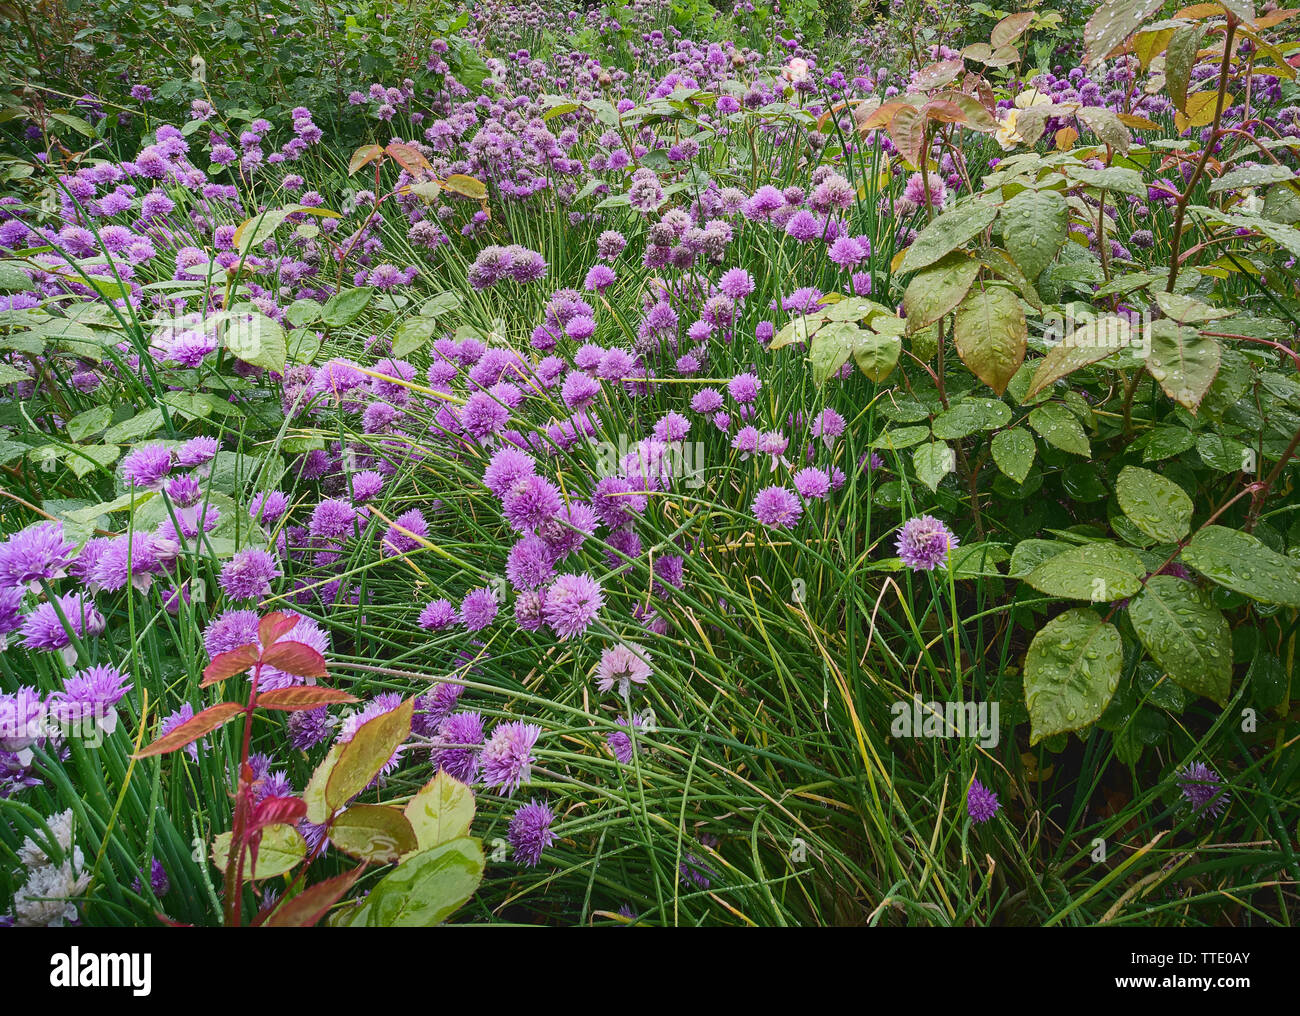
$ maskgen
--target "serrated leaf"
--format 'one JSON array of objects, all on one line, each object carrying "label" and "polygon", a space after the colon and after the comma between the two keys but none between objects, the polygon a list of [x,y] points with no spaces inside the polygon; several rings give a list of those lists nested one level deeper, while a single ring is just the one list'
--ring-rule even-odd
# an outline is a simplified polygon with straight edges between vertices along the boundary
[{"label": "serrated leaf", "polygon": [[1050,444],[1072,454],[1087,456],[1091,456],[1091,448],[1087,437],[1077,417],[1064,406],[1058,403],[1051,402],[1034,408],[1030,413],[1028,419],[1029,425]]},{"label": "serrated leaf", "polygon": [[1000,397],[1024,360],[1028,330],[1024,311],[1018,298],[1012,290],[1000,285],[973,288],[957,310],[954,320],[954,343],[964,364]]},{"label": "serrated leaf", "polygon": [[966,398],[952,404],[950,408],[937,416],[932,425],[934,436],[942,440],[957,440],[983,430],[994,430],[1008,423],[1013,415],[1010,408],[1000,401],[983,398]]},{"label": "serrated leaf", "polygon": [[347,923],[356,927],[430,927],[442,923],[472,896],[481,881],[485,860],[481,846],[476,839],[463,837],[417,853],[407,858],[375,886]]},{"label": "serrated leaf", "polygon": [[1035,636],[1026,655],[1024,689],[1031,722],[1031,746],[1052,735],[1080,729],[1096,721],[1104,711],[1117,689],[1123,664],[1122,640],[1117,629],[1087,609],[1071,609],[1050,621]]},{"label": "serrated leaf", "polygon": [[1024,578],[1032,587],[1048,595],[1094,602],[1108,602],[1133,596],[1141,589],[1141,582],[1146,570],[1141,558],[1129,549],[1110,542],[1088,542],[1074,547],[1039,564]]},{"label": "serrated leaf", "polygon": [[325,803],[331,811],[341,807],[367,787],[375,778],[397,749],[410,735],[413,700],[408,698],[397,707],[373,718],[360,726],[351,740],[345,744],[329,776],[325,788]]},{"label": "serrated leaf", "polygon": [[324,306],[322,313],[322,321],[327,327],[338,328],[346,326],[364,310],[373,296],[374,290],[368,287],[357,287],[343,290],[331,297]]},{"label": "serrated leaf", "polygon": [[1166,575],[1155,575],[1150,578],[1142,592],[1129,603],[1128,612],[1138,637],[1153,659],[1177,683],[1188,690],[1211,699],[1221,706],[1225,704],[1230,691],[1232,668],[1232,637],[1226,619],[1205,593],[1183,579]]},{"label": "serrated leaf", "polygon": [[417,837],[419,850],[426,850],[468,834],[476,809],[474,793],[469,787],[441,771],[435,778],[424,786],[408,803],[404,812]]},{"label": "serrated leaf", "polygon": [[1151,345],[1147,363],[1148,370],[1169,397],[1194,412],[1209,389],[1220,367],[1221,349],[1218,340],[1203,335],[1196,329],[1181,325],[1169,319],[1160,319],[1149,326]]},{"label": "serrated leaf", "polygon": [[365,804],[354,804],[336,817],[331,824],[329,833],[331,845],[356,859],[381,864],[391,863],[416,850],[418,845],[415,833],[402,811],[395,807]]},{"label": "serrated leaf", "polygon": [[906,250],[899,268],[900,272],[911,272],[930,265],[969,241],[993,223],[998,210],[993,202],[977,199],[961,203],[938,216],[923,230]]},{"label": "serrated leaf", "polygon": [[904,294],[903,305],[907,320],[908,334],[917,332],[939,320],[957,307],[968,292],[978,273],[980,263],[963,252],[952,252],[913,276]]},{"label": "serrated leaf", "polygon": [[1260,602],[1300,608],[1300,563],[1269,548],[1251,534],[1216,525],[1206,527],[1197,532],[1183,552],[1181,560],[1193,569],[1215,582]]},{"label": "serrated leaf", "polygon": [[[306,842],[295,826],[282,823],[267,825],[261,832],[254,866],[251,845],[246,844],[244,848],[244,881],[259,881],[285,874],[306,857]],[[230,852],[232,837],[230,832],[223,832],[214,838],[212,853],[213,864],[220,870],[225,871]]]},{"label": "serrated leaf", "polygon": [[1058,191],[1025,189],[1019,192],[1005,204],[1000,214],[1003,241],[1007,249],[1029,280],[1035,279],[1054,258],[1068,237],[1068,207],[1064,196]]},{"label": "serrated leaf", "polygon": [[1018,484],[1023,484],[1029,473],[1036,455],[1036,445],[1030,433],[1019,426],[994,435],[991,444],[993,458],[1000,471]]},{"label": "serrated leaf", "polygon": [[1189,533],[1193,509],[1192,501],[1176,483],[1152,471],[1133,466],[1124,466],[1116,482],[1116,496],[1123,512],[1140,530],[1160,543],[1176,543]]},{"label": "serrated leaf", "polygon": [[945,475],[955,470],[955,457],[953,452],[946,444],[934,442],[920,445],[913,451],[913,463],[917,476],[931,491],[935,491]]}]

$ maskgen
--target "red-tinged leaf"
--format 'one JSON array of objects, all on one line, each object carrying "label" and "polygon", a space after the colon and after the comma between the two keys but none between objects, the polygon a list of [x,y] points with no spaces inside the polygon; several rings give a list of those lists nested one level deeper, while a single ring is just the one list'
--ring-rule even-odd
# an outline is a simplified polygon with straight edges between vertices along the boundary
[{"label": "red-tinged leaf", "polygon": [[363,863],[350,871],[323,881],[284,901],[261,922],[263,927],[312,927],[353,887],[367,866]]},{"label": "red-tinged leaf", "polygon": [[223,702],[202,711],[132,757],[138,759],[168,753],[184,747],[236,717],[245,709],[240,703]]},{"label": "red-tinged leaf", "polygon": [[414,701],[411,697],[394,709],[374,717],[360,726],[350,741],[344,744],[336,762],[329,772],[324,791],[324,799],[327,812],[332,815],[335,810],[363,791],[380,772],[396,750],[410,735]]},{"label": "red-tinged leaf", "polygon": [[964,123],[966,119],[965,111],[956,103],[942,99],[937,99],[926,103],[922,108],[922,112],[926,114],[933,121],[943,123]]},{"label": "red-tinged leaf", "polygon": [[924,141],[927,122],[925,115],[916,107],[908,105],[898,110],[890,121],[888,133],[899,153],[906,161],[919,170],[924,156]]},{"label": "red-tinged leaf", "polygon": [[964,68],[964,61],[960,57],[933,63],[919,70],[913,75],[912,83],[917,90],[926,91],[949,84],[959,76]]},{"label": "red-tinged leaf", "polygon": [[899,110],[910,107],[909,103],[896,101],[883,103],[857,124],[860,130],[865,131],[887,126]]},{"label": "red-tinged leaf", "polygon": [[294,686],[265,692],[259,695],[255,705],[260,708],[284,711],[296,711],[309,710],[328,705],[359,702],[356,697],[337,689],[312,686]]},{"label": "red-tinged leaf", "polygon": [[326,664],[322,655],[314,648],[304,643],[291,641],[277,643],[265,651],[262,657],[262,663],[292,675],[308,678],[322,678],[327,676]]},{"label": "red-tinged leaf", "polygon": [[991,47],[996,49],[1014,42],[1028,27],[1034,17],[1034,11],[1026,11],[1012,14],[1004,18],[993,28],[990,38]]},{"label": "red-tinged leaf", "polygon": [[399,142],[392,142],[386,147],[385,151],[406,170],[414,177],[422,171],[431,171],[433,167],[421,152],[412,145]]},{"label": "red-tinged leaf", "polygon": [[272,612],[263,617],[259,623],[259,640],[262,647],[268,647],[273,645],[288,632],[294,628],[300,619],[299,615],[285,612]]},{"label": "red-tinged leaf", "polygon": [[284,797],[268,797],[259,802],[254,808],[247,834],[250,835],[268,825],[280,823],[295,824],[306,815],[307,807],[305,801],[298,797],[286,796]]},{"label": "red-tinged leaf", "polygon": [[353,154],[349,162],[348,175],[350,176],[369,163],[382,159],[384,155],[384,149],[378,145],[373,144],[360,147]]},{"label": "red-tinged leaf", "polygon": [[205,687],[245,672],[258,661],[259,651],[256,645],[248,644],[220,654],[212,660],[204,670],[201,686]]}]

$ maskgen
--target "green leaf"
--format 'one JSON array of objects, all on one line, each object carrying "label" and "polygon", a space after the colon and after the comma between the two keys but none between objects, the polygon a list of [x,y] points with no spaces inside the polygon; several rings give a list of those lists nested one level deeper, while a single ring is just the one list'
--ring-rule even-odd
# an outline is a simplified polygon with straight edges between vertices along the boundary
[{"label": "green leaf", "polygon": [[877,384],[883,382],[896,366],[902,348],[901,339],[896,335],[862,329],[854,338],[852,346],[852,355],[855,362],[864,375]]},{"label": "green leaf", "polygon": [[437,776],[423,787],[406,805],[405,814],[418,839],[418,849],[425,850],[467,835],[475,813],[475,798],[472,789],[443,772],[439,772]]},{"label": "green leaf", "polygon": [[65,457],[65,462],[77,478],[82,478],[98,467],[109,468],[121,454],[121,448],[116,445],[93,444],[93,445],[78,445],[75,450],[70,449]]},{"label": "green leaf", "polygon": [[419,316],[408,318],[399,326],[393,339],[392,352],[393,357],[401,358],[420,348],[432,337],[436,324],[432,318]]},{"label": "green leaf", "polygon": [[364,310],[373,296],[373,289],[366,287],[343,289],[327,301],[322,312],[322,322],[330,328],[340,328],[346,326]]},{"label": "green leaf", "polygon": [[1086,435],[1077,417],[1062,404],[1053,402],[1036,407],[1031,411],[1028,418],[1029,425],[1050,444],[1064,451],[1086,457],[1091,455],[1091,448]]},{"label": "green leaf", "polygon": [[228,314],[223,323],[222,333],[223,343],[230,352],[243,362],[277,372],[283,372],[288,356],[287,336],[282,326],[275,320],[258,312]]},{"label": "green leaf", "polygon": [[950,408],[935,418],[932,427],[934,436],[942,440],[958,440],[978,431],[993,430],[1003,426],[1011,420],[1012,414],[1010,408],[1000,401],[984,398],[966,398],[952,404]]},{"label": "green leaf", "polygon": [[1192,70],[1203,39],[1204,29],[1199,23],[1176,28],[1166,48],[1165,61],[1165,81],[1167,89],[1176,109],[1185,113],[1187,94]]},{"label": "green leaf", "polygon": [[953,252],[916,274],[910,282],[904,294],[903,304],[907,319],[907,329],[909,334],[919,331],[939,320],[958,306],[969,290],[979,271],[979,262],[963,252]]},{"label": "green leaf", "polygon": [[889,450],[901,450],[917,444],[930,438],[930,428],[926,426],[905,426],[891,428],[881,432],[871,443],[871,447]]},{"label": "green leaf", "polygon": [[1126,319],[1112,315],[1104,315],[1089,321],[1075,330],[1058,344],[1053,346],[1038,363],[1025,398],[1032,398],[1061,379],[1080,369],[1105,360],[1132,343],[1132,327]]},{"label": "green leaf", "polygon": [[1192,501],[1179,485],[1156,473],[1136,466],[1124,466],[1116,482],[1116,495],[1122,511],[1140,530],[1160,543],[1176,543],[1189,533],[1193,507]]},{"label": "green leaf", "polygon": [[1041,563],[1026,576],[1025,581],[1039,591],[1052,596],[1096,602],[1107,602],[1134,596],[1141,588],[1146,569],[1140,557],[1131,550],[1109,542],[1091,542],[1073,547]]},{"label": "green leaf", "polygon": [[1287,166],[1271,163],[1267,163],[1258,166],[1240,167],[1231,170],[1213,181],[1208,188],[1209,193],[1216,193],[1234,189],[1260,187],[1282,182],[1297,182],[1296,173]]},{"label": "green leaf", "polygon": [[1300,608],[1300,563],[1273,551],[1252,535],[1220,526],[1208,526],[1197,532],[1181,555],[1184,563],[1217,583],[1262,603]]},{"label": "green leaf", "polygon": [[[295,826],[284,823],[274,823],[263,828],[254,867],[251,848],[245,844],[244,871],[244,881],[258,881],[279,876],[289,871],[306,856],[306,843]],[[215,837],[212,848],[212,861],[217,868],[224,872],[230,852],[232,837],[231,832],[222,832]]]},{"label": "green leaf", "polygon": [[163,425],[164,420],[161,410],[149,409],[110,427],[104,434],[102,439],[104,443],[116,444],[133,443],[144,437],[151,435]]},{"label": "green leaf", "polygon": [[333,846],[357,859],[383,864],[395,862],[403,856],[416,850],[419,845],[414,831],[404,814],[395,807],[366,804],[354,804],[335,818],[330,826],[329,837]]},{"label": "green leaf", "polygon": [[998,285],[973,289],[958,309],[954,321],[954,339],[957,350],[964,364],[1000,396],[1022,363],[1026,352],[1027,321],[1019,299],[1011,289]]},{"label": "green leaf", "polygon": [[1170,398],[1194,412],[1210,387],[1219,369],[1221,360],[1221,347],[1216,339],[1202,335],[1195,329],[1179,325],[1170,319],[1162,319],[1150,324],[1151,346],[1146,367]]},{"label": "green leaf", "polygon": [[814,384],[821,385],[845,364],[852,352],[854,343],[861,330],[857,325],[846,322],[834,322],[824,326],[814,333],[809,348],[809,360],[812,366]]},{"label": "green leaf", "polygon": [[1088,609],[1071,609],[1053,619],[1036,634],[1026,655],[1024,687],[1026,703],[1031,719],[1031,746],[1052,735],[1080,729],[1096,721],[1109,703],[1119,683],[1123,661],[1122,639],[1117,629]]},{"label": "green leaf", "polygon": [[110,425],[113,413],[113,407],[107,404],[103,404],[78,414],[69,420],[66,426],[68,437],[75,442],[80,442],[87,438],[100,433]]},{"label": "green leaf", "polygon": [[33,288],[33,282],[29,274],[18,265],[12,262],[0,261],[0,291],[25,291]]},{"label": "green leaf", "polygon": [[917,477],[932,491],[936,491],[944,476],[955,470],[955,457],[953,452],[946,444],[935,442],[918,446],[913,453],[913,462]]},{"label": "green leaf", "polygon": [[297,328],[303,328],[319,320],[323,311],[323,307],[318,301],[311,299],[299,299],[290,304],[285,313],[286,319]]},{"label": "green leaf", "polygon": [[341,807],[367,787],[375,778],[397,749],[410,735],[414,699],[407,699],[394,709],[373,718],[360,726],[351,741],[345,744],[328,778],[325,789],[325,802],[331,811]]},{"label": "green leaf", "polygon": [[1155,294],[1158,305],[1164,314],[1175,321],[1183,324],[1217,320],[1233,316],[1239,312],[1236,308],[1216,307],[1190,296],[1183,294],[1159,291]]},{"label": "green leaf", "polygon": [[1232,668],[1232,639],[1227,621],[1205,593],[1183,579],[1167,575],[1155,575],[1150,578],[1142,592],[1129,603],[1128,613],[1139,638],[1153,659],[1175,682],[1192,692],[1206,696],[1222,706],[1229,696]]},{"label": "green leaf", "polygon": [[1007,249],[1029,280],[1035,279],[1054,258],[1067,239],[1068,231],[1068,207],[1065,197],[1056,190],[1021,190],[1003,206],[1000,216],[1003,240]]},{"label": "green leaf", "polygon": [[970,240],[992,224],[997,214],[997,205],[989,201],[975,199],[960,204],[940,215],[927,225],[908,248],[900,267],[900,272],[911,272],[930,265]]},{"label": "green leaf", "polygon": [[1111,191],[1131,195],[1144,200],[1148,198],[1148,188],[1140,173],[1136,170],[1114,166],[1098,169],[1071,165],[1066,172],[1070,178],[1088,187],[1104,191]]},{"label": "green leaf", "polygon": [[1030,433],[1019,426],[996,434],[992,440],[991,447],[993,458],[1000,471],[1018,484],[1023,484],[1032,466],[1036,453],[1036,445]]},{"label": "green leaf", "polygon": [[1083,62],[1085,66],[1104,58],[1116,47],[1141,26],[1143,22],[1162,6],[1161,0],[1106,0],[1097,9],[1085,26],[1084,35],[1086,46]]},{"label": "green leaf", "polygon": [[408,857],[374,887],[359,908],[351,915],[348,925],[359,927],[430,927],[441,923],[469,900],[481,882],[485,859],[479,840],[462,837]]}]

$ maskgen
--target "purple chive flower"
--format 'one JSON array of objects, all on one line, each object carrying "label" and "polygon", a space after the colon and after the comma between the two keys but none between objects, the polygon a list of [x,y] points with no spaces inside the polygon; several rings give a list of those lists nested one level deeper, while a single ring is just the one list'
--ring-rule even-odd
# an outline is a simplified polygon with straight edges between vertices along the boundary
[{"label": "purple chive flower", "polygon": [[751,294],[755,288],[754,280],[748,272],[740,268],[733,268],[723,273],[718,284],[720,291],[732,300],[739,300]]},{"label": "purple chive flower", "polygon": [[761,382],[755,373],[742,373],[732,378],[728,385],[729,394],[737,402],[743,404],[752,403],[756,398],[762,386]]},{"label": "purple chive flower", "polygon": [[527,475],[511,487],[502,500],[503,515],[512,528],[521,533],[531,531],[558,514],[563,503],[558,489],[550,481],[535,475]]},{"label": "purple chive flower", "polygon": [[533,761],[532,750],[541,732],[540,726],[516,721],[498,724],[482,750],[480,758],[484,783],[491,788],[499,788],[507,796],[511,796],[520,785],[530,781]]},{"label": "purple chive flower", "polygon": [[546,623],[562,642],[582,634],[596,617],[604,601],[600,583],[587,574],[562,574],[547,588],[543,611]]},{"label": "purple chive flower", "polygon": [[544,849],[556,841],[557,836],[550,828],[554,818],[552,811],[544,804],[534,800],[520,806],[512,817],[508,827],[507,837],[513,849],[513,859],[515,863],[535,867],[540,861]]},{"label": "purple chive flower", "polygon": [[208,436],[199,436],[184,443],[176,452],[176,465],[186,468],[191,468],[208,462],[215,457],[219,449],[219,442],[215,438]]},{"label": "purple chive flower", "polygon": [[448,599],[437,599],[429,602],[422,610],[417,623],[422,628],[429,631],[438,631],[449,627],[456,623],[457,618],[455,606]]},{"label": "purple chive flower", "polygon": [[753,502],[752,511],[759,522],[770,528],[791,528],[797,523],[803,512],[803,507],[797,496],[783,486],[773,485],[760,491]]},{"label": "purple chive flower", "polygon": [[968,815],[974,823],[982,823],[992,818],[997,812],[1000,806],[996,794],[985,787],[976,777],[968,788],[967,799],[967,807]]},{"label": "purple chive flower", "polygon": [[274,524],[284,514],[288,507],[288,498],[283,492],[276,490],[268,492],[255,494],[250,502],[249,509],[250,516],[253,520],[269,526]]},{"label": "purple chive flower", "polygon": [[65,540],[62,522],[45,522],[14,533],[0,548],[0,586],[38,591],[42,580],[51,581],[63,577],[77,554],[77,546]]},{"label": "purple chive flower", "polygon": [[[40,651],[59,651],[71,648],[70,637],[52,602],[44,601],[26,616],[22,629],[24,647]],[[74,634],[79,638],[89,635],[97,635],[105,630],[105,620],[90,598],[73,591],[57,598],[57,603]]]},{"label": "purple chive flower", "polygon": [[464,690],[463,686],[447,682],[436,682],[434,689],[417,698],[415,702],[412,723],[412,732],[425,737],[434,737],[442,724],[456,706]]},{"label": "purple chive flower", "polygon": [[429,534],[429,524],[418,509],[412,509],[395,518],[393,525],[389,526],[381,541],[381,555],[386,556],[398,556],[418,549],[423,545],[422,540]]},{"label": "purple chive flower", "polygon": [[1198,816],[1202,813],[1211,817],[1217,817],[1229,803],[1229,796],[1223,785],[1222,778],[1212,769],[1204,763],[1197,762],[1186,765],[1175,774],[1180,794]]},{"label": "purple chive flower", "polygon": [[634,756],[634,750],[632,737],[628,731],[640,727],[642,723],[640,716],[633,716],[630,728],[627,718],[619,717],[616,721],[617,726],[623,728],[609,732],[606,737],[607,745],[617,761],[624,765],[631,763]]},{"label": "purple chive flower", "polygon": [[820,499],[826,497],[830,489],[830,478],[825,470],[817,467],[807,467],[795,473],[793,480],[797,493],[805,500]]},{"label": "purple chive flower", "polygon": [[479,767],[479,756],[484,737],[482,718],[477,712],[461,712],[447,717],[440,725],[434,743],[433,761],[439,770],[465,784],[470,784],[475,780]]},{"label": "purple chive flower", "polygon": [[302,710],[291,713],[287,724],[290,736],[290,741],[295,750],[304,751],[319,745],[329,738],[334,728],[334,724],[325,705],[311,710]]},{"label": "purple chive flower", "polygon": [[958,538],[941,522],[928,514],[908,520],[903,526],[897,541],[897,550],[905,565],[914,570],[931,570],[947,562],[950,551],[958,546]]},{"label": "purple chive flower", "polygon": [[516,589],[527,590],[537,589],[550,581],[554,572],[554,558],[550,547],[546,541],[537,535],[526,535],[514,544],[507,557],[506,570],[506,577]]},{"label": "purple chive flower", "polygon": [[483,587],[472,590],[463,598],[460,609],[460,618],[469,631],[479,631],[491,624],[498,612],[499,607],[494,592],[489,588]]},{"label": "purple chive flower", "polygon": [[646,684],[652,672],[648,654],[642,649],[622,642],[603,650],[595,674],[600,692],[608,692],[617,687],[619,696],[627,698],[632,684]]},{"label": "purple chive flower", "polygon": [[172,450],[163,445],[155,443],[143,446],[132,451],[123,460],[122,468],[124,481],[127,485],[152,490],[158,489],[163,479],[172,468]]},{"label": "purple chive flower", "polygon": [[95,726],[106,735],[111,735],[117,727],[116,705],[132,687],[126,674],[112,666],[98,665],[76,672],[67,679],[61,692],[55,693],[50,701],[53,714],[63,725],[83,727],[87,720],[93,720]]},{"label": "purple chive flower", "polygon": [[261,597],[270,594],[272,590],[271,582],[283,575],[273,556],[267,551],[255,548],[247,548],[238,552],[222,569],[219,576],[219,583],[223,591],[232,599],[237,600]]},{"label": "purple chive flower", "polygon": [[602,264],[597,264],[590,269],[585,277],[584,288],[589,291],[602,291],[616,281],[616,274],[609,266]]},{"label": "purple chive flower", "polygon": [[502,498],[522,480],[535,474],[535,463],[531,456],[511,446],[505,446],[494,453],[484,473],[484,483],[492,493]]}]

